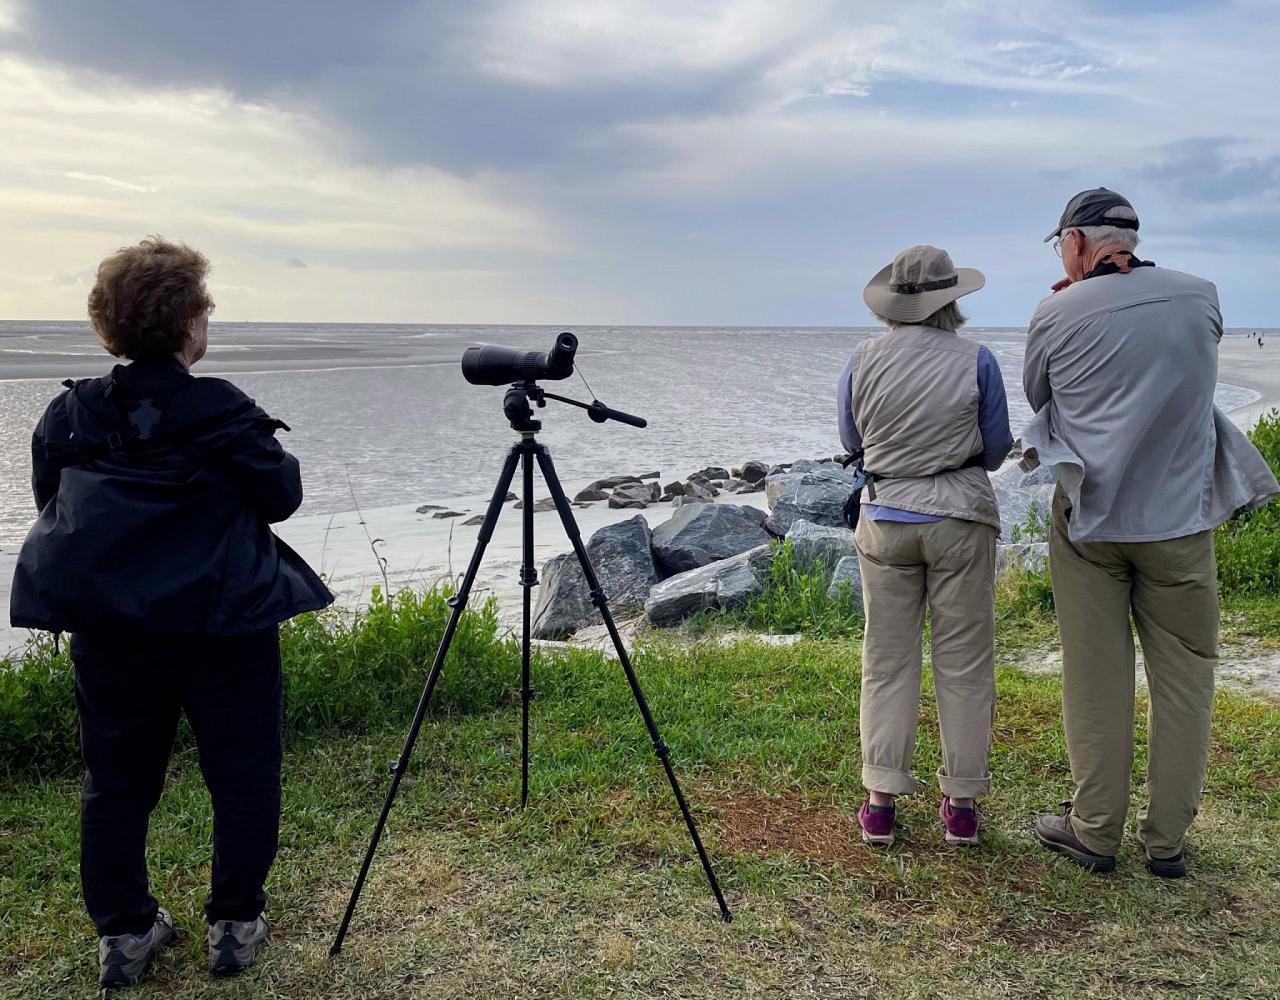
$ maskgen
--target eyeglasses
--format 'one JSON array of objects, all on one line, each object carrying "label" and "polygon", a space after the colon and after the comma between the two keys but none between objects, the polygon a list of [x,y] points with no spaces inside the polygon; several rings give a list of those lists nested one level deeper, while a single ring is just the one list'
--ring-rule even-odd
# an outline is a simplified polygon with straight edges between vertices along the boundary
[{"label": "eyeglasses", "polygon": [[1063,237],[1059,236],[1052,242],[1052,247],[1056,255],[1060,258],[1062,257],[1062,247]]}]

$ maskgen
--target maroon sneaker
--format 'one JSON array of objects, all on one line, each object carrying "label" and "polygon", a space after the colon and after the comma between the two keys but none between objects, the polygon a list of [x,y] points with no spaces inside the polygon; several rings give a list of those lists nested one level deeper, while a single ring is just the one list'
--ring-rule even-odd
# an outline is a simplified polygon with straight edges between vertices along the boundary
[{"label": "maroon sneaker", "polygon": [[943,796],[939,811],[939,816],[944,826],[946,843],[953,845],[974,845],[978,843],[982,825],[977,807],[967,808],[954,807],[949,796]]},{"label": "maroon sneaker", "polygon": [[876,806],[867,801],[859,808],[858,817],[863,842],[874,846],[889,847],[894,843],[895,837],[894,831],[896,816],[896,806]]}]

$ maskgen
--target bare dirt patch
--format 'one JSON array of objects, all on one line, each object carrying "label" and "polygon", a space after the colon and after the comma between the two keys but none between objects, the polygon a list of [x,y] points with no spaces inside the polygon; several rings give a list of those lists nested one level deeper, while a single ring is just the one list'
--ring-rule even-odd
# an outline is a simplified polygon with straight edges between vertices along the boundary
[{"label": "bare dirt patch", "polygon": [[810,860],[836,863],[850,871],[867,872],[879,868],[878,861],[861,842],[857,820],[841,815],[833,807],[810,805],[797,792],[773,799],[748,792],[723,798],[711,803],[718,820],[721,843],[731,851],[756,854],[791,853]]}]

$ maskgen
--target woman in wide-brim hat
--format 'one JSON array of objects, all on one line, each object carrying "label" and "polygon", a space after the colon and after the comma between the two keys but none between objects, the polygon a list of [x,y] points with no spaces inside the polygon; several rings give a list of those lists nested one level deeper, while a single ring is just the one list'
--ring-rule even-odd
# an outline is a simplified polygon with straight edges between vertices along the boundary
[{"label": "woman in wide-brim hat", "polygon": [[981,271],[955,267],[946,252],[927,245],[903,250],[865,286],[864,300],[888,331],[857,346],[838,384],[838,423],[845,448],[861,458],[870,478],[855,534],[866,610],[861,702],[862,780],[870,796],[858,813],[864,842],[885,847],[894,841],[895,796],[916,791],[911,765],[915,745],[922,664],[922,630],[926,607],[932,619],[932,662],[942,742],[940,817],[948,844],[976,844],[981,826],[976,799],[990,790],[989,756],[994,704],[994,573],[1000,511],[987,472],[998,468],[1013,447],[1003,381],[993,353],[956,333],[965,321],[955,301],[985,285]]}]

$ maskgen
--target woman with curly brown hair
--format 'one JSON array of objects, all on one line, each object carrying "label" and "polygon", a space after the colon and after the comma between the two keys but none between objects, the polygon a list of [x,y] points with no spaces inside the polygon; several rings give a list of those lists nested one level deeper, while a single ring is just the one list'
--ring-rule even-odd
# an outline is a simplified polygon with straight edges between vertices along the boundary
[{"label": "woman with curly brown hair", "polygon": [[69,382],[49,406],[33,434],[33,485],[39,516],[21,550],[10,598],[13,625],[70,633],[86,775],[81,802],[81,878],[86,905],[99,933],[100,982],[105,986],[135,984],[173,934],[174,920],[149,892],[145,853],[148,818],[161,793],[179,719],[185,711],[215,811],[212,884],[206,907],[211,971],[232,974],[248,966],[267,935],[263,885],[277,848],[280,802],[282,688],[278,622],[327,605],[334,599],[320,579],[268,527],[295,512],[302,498],[299,464],[274,438],[276,430],[287,430],[228,381],[189,374],[206,350],[212,300],[205,285],[208,260],[187,246],[153,237],[104,259],[89,299],[89,319],[108,353],[131,361],[100,378]]}]

